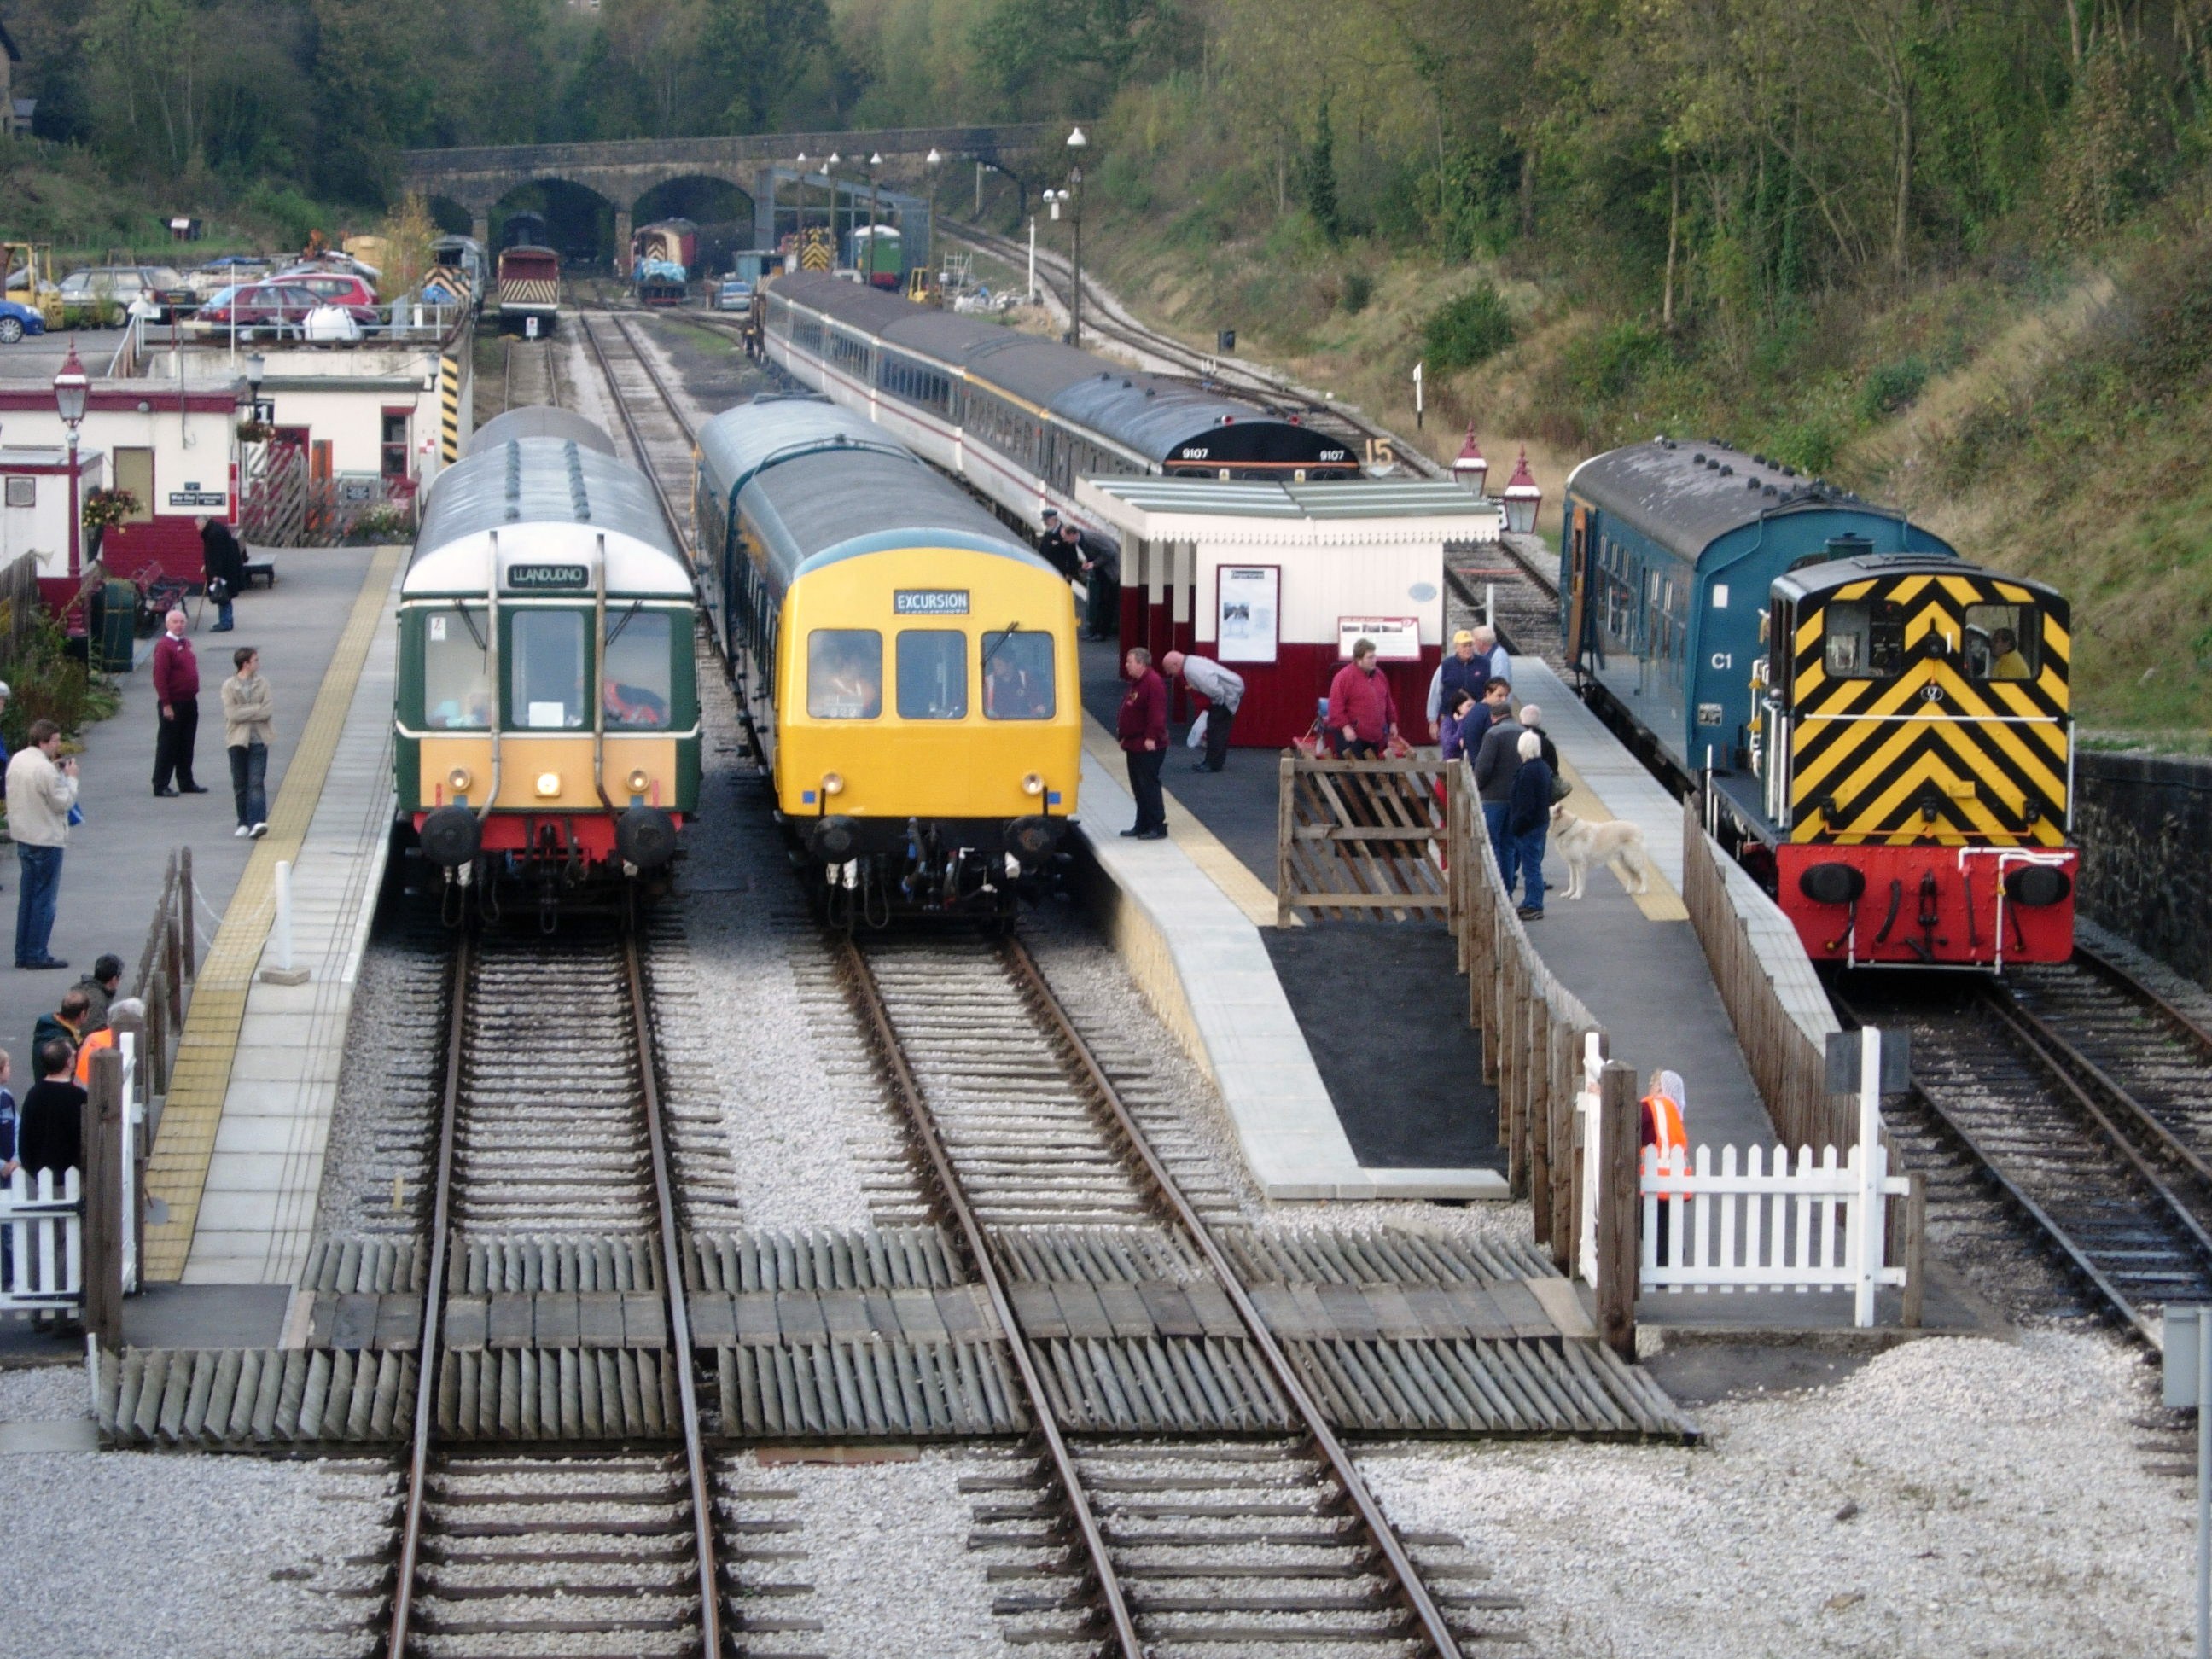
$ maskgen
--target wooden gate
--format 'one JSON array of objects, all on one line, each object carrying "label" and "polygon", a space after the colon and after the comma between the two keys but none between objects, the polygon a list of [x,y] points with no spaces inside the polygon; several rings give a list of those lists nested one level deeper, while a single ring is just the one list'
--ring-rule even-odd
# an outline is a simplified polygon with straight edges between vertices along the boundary
[{"label": "wooden gate", "polygon": [[1451,905],[1443,859],[1449,798],[1463,787],[1463,769],[1429,759],[1348,761],[1308,758],[1292,752],[1281,758],[1279,805],[1278,926],[1291,926],[1298,912],[1308,921],[1449,920]]}]

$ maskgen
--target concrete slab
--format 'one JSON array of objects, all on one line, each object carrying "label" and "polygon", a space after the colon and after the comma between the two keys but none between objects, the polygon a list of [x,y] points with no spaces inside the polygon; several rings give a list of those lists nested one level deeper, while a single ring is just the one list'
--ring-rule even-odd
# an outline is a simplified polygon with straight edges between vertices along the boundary
[{"label": "concrete slab", "polygon": [[80,1419],[46,1421],[36,1420],[0,1423],[0,1455],[86,1452],[99,1450],[98,1425],[89,1414],[89,1395],[88,1391],[88,1415]]}]

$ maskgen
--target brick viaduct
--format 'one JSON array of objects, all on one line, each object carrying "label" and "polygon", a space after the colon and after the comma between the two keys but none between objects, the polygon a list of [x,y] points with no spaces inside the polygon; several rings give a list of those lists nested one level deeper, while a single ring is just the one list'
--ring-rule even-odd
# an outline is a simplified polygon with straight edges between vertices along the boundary
[{"label": "brick viaduct", "polygon": [[444,197],[469,211],[477,239],[489,242],[490,211],[511,191],[532,183],[559,179],[591,190],[616,205],[616,247],[628,247],[634,204],[649,189],[680,178],[702,177],[724,181],[751,198],[762,167],[790,164],[803,152],[812,165],[835,150],[854,160],[873,153],[914,159],[934,149],[948,160],[980,163],[1009,173],[1027,190],[1024,163],[1065,138],[1064,123],[1020,124],[621,141],[406,151],[402,156],[404,186],[426,197]]}]

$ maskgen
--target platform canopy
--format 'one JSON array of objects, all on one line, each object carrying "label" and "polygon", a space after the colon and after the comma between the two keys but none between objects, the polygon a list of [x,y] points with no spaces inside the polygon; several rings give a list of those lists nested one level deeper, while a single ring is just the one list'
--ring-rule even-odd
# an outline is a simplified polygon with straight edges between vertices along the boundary
[{"label": "platform canopy", "polygon": [[1501,521],[1500,505],[1448,481],[1392,478],[1297,483],[1149,477],[1103,476],[1077,480],[1076,500],[1117,528],[1144,541],[1189,539],[1306,546],[1369,542],[1475,542],[1498,539]]}]

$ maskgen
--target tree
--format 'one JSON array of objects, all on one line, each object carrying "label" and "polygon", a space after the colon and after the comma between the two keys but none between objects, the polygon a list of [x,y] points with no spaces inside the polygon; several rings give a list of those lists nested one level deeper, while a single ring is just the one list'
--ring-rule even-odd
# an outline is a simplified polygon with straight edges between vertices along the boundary
[{"label": "tree", "polygon": [[1324,94],[1318,110],[1315,136],[1305,160],[1304,182],[1307,206],[1316,222],[1331,244],[1341,240],[1341,224],[1338,201],[1334,138],[1330,125],[1328,97]]}]

